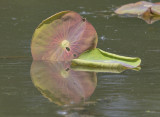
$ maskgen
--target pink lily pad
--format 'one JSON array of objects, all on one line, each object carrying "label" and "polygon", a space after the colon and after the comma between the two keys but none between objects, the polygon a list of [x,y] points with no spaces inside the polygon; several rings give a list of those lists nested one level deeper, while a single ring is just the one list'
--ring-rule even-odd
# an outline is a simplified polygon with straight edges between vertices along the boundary
[{"label": "pink lily pad", "polygon": [[160,2],[156,2],[158,3],[154,3],[156,4],[160,4]]},{"label": "pink lily pad", "polygon": [[159,15],[160,17],[160,4],[158,5],[153,5],[155,6],[151,7],[151,11],[156,15]]},{"label": "pink lily pad", "polygon": [[140,15],[138,16],[143,15],[149,15],[147,16],[152,15],[160,15],[160,10],[159,12],[160,7],[159,3],[152,3],[144,1],[139,1],[141,2],[132,3],[124,5],[117,9],[115,12],[117,14],[124,15],[122,14],[136,15]]},{"label": "pink lily pad", "polygon": [[92,72],[76,71],[74,71],[71,69],[69,67],[70,64],[65,62],[59,62],[39,61],[33,61],[31,68],[31,76],[33,83],[38,90],[43,94],[43,96],[47,98],[52,102],[59,105],[70,105],[80,103],[83,99],[83,101],[90,97],[93,93],[96,87],[97,81],[96,73]]},{"label": "pink lily pad", "polygon": [[32,55],[34,60],[43,60],[62,61],[69,61],[74,58],[77,58],[80,54],[89,49],[91,49],[96,48],[98,39],[97,40],[97,35],[96,31],[92,25],[84,18],[81,17],[78,13],[71,11],[63,11],[52,16],[43,21],[37,28],[34,33],[32,40],[31,49]]}]

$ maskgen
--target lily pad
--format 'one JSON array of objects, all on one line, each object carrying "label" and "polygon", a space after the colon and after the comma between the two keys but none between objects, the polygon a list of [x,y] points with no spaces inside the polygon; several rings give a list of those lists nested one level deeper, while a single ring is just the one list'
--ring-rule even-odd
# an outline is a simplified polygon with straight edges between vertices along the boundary
[{"label": "lily pad", "polygon": [[71,68],[76,71],[82,71],[95,72],[99,72],[112,73],[120,73],[126,70],[127,69],[116,67],[105,67],[107,68],[103,67],[97,67],[99,66],[94,67],[86,65],[72,65]]},{"label": "lily pad", "polygon": [[148,15],[146,16],[153,15],[160,15],[160,7],[159,3],[152,3],[144,1],[139,1],[139,2],[127,4],[122,6],[115,11],[115,13],[122,15],[124,14],[135,15]]},{"label": "lily pad", "polygon": [[41,23],[36,29],[33,36],[31,45],[31,49],[32,55],[34,60],[42,60],[61,61],[69,61],[74,58],[77,58],[80,54],[89,49],[93,49],[96,48],[98,39],[97,40],[97,35],[96,31],[92,25],[84,18],[83,18],[77,13],[73,11],[62,11],[48,18]]},{"label": "lily pad", "polygon": [[35,86],[43,95],[43,96],[47,98],[52,102],[59,105],[70,105],[80,103],[83,99],[83,101],[90,97],[93,93],[95,89],[97,84],[97,80],[96,73],[92,72],[79,71],[75,71],[71,69],[70,68],[70,63],[62,62],[58,62],[40,61],[33,61],[31,68],[31,75],[32,81]]},{"label": "lily pad", "polygon": [[152,13],[157,15],[160,16],[160,3],[159,5],[155,5],[152,7],[151,8]]},{"label": "lily pad", "polygon": [[95,68],[105,68],[109,69],[114,68],[121,70],[130,69],[134,69],[140,66],[141,60],[140,58],[136,58],[130,57],[121,56],[114,54],[106,52],[100,49],[96,48],[96,49],[85,51],[87,52],[82,53],[79,57],[80,58],[74,59],[70,62],[72,62],[71,66],[73,67],[76,66],[85,66]]},{"label": "lily pad", "polygon": [[160,4],[160,2],[156,2],[155,4]]}]

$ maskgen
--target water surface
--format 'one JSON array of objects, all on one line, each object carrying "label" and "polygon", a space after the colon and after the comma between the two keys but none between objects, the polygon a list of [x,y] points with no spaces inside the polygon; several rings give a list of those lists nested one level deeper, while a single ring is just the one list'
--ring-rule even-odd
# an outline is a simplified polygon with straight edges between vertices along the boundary
[{"label": "water surface", "polygon": [[[121,1],[113,0],[103,0],[99,1],[95,0],[80,1],[80,0],[37,0],[11,0],[13,1],[5,0],[0,0],[0,26],[1,30],[0,49],[0,56],[21,56],[27,58],[11,59],[0,59],[0,116],[5,117],[64,117],[138,117],[160,117],[160,67],[160,45],[159,47],[160,39],[160,20],[152,24],[148,24],[141,19],[132,17],[121,17],[114,14],[113,11],[118,7],[124,4],[139,1],[137,0],[125,0]],[[46,95],[45,97],[40,90],[36,88],[32,80],[30,73],[32,62],[30,48],[31,39],[35,28],[44,19],[62,10],[73,10],[79,13],[90,22],[91,22],[97,31],[99,39],[98,47],[109,52],[129,56],[136,56],[142,58],[142,69],[140,72],[129,70],[119,73],[90,73],[96,75],[97,80],[95,88],[92,88],[92,92],[79,102],[68,106],[64,104],[60,105],[48,99]],[[89,80],[86,82],[92,84],[94,80]],[[88,90],[81,90],[82,94]],[[152,2],[156,2],[156,0],[152,0]]]}]

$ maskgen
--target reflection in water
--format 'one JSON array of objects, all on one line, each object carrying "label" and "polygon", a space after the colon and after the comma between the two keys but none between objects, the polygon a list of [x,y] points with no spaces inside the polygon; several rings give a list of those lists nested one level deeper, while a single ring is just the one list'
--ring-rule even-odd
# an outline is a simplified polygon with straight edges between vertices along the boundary
[{"label": "reflection in water", "polygon": [[[32,81],[35,86],[43,95],[43,96],[47,98],[52,102],[59,105],[70,105],[77,104],[89,98],[93,93],[96,87],[97,83],[97,77],[95,72],[102,72],[119,73],[124,71],[124,69],[106,69],[83,67],[79,66],[79,67],[70,68],[70,63],[65,62],[61,62],[39,61],[33,61],[31,67],[31,75]],[[86,104],[88,103],[86,102],[85,102]]]},{"label": "reflection in water", "polygon": [[139,16],[141,17],[137,17],[143,20],[148,24],[152,24],[155,23],[155,22],[160,20],[160,16]]},{"label": "reflection in water", "polygon": [[[143,20],[148,24],[152,24],[160,20],[160,16],[147,16],[143,15],[145,16],[137,16],[139,17],[138,18]],[[122,15],[119,17],[138,17],[134,15],[133,15]]]},{"label": "reflection in water", "polygon": [[41,93],[52,102],[59,105],[68,105],[80,103],[80,102],[85,100],[91,96],[94,91],[96,87],[97,81],[96,73],[92,72],[77,71],[73,71],[73,70],[69,68],[69,63],[65,63],[64,61],[63,63],[57,62],[39,61],[35,61],[32,63],[31,70],[31,74],[32,80],[34,84]]},{"label": "reflection in water", "polygon": [[70,63],[62,62],[39,61],[33,61],[31,67],[31,75],[32,81],[36,88],[41,92],[43,96],[47,98],[52,102],[63,107],[59,111],[58,109],[57,114],[68,117],[78,116],[80,117],[82,116],[89,117],[93,116],[87,112],[89,111],[85,112],[85,107],[88,105],[95,105],[97,101],[86,101],[93,93],[96,87],[97,83],[97,77],[95,72],[102,72],[119,73],[125,70],[115,69],[102,69],[98,68],[78,67],[70,68]]},{"label": "reflection in water", "polygon": [[[101,72],[114,73],[120,73],[126,70],[127,69],[117,67],[117,68],[112,67],[106,68],[95,67],[83,66],[72,66],[72,69],[76,71],[82,71],[95,72]],[[140,67],[139,67],[135,69],[132,70],[140,70]]]}]

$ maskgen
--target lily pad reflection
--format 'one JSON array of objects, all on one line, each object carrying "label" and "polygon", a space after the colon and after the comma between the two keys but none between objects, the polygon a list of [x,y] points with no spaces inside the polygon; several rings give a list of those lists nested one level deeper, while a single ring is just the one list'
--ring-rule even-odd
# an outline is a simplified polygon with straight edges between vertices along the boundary
[{"label": "lily pad reflection", "polygon": [[141,16],[137,17],[143,20],[148,24],[152,24],[160,20],[160,16],[148,16],[150,17],[146,16]]},{"label": "lily pad reflection", "polygon": [[92,72],[77,71],[73,71],[73,70],[69,68],[70,64],[65,62],[58,62],[38,61],[33,61],[31,68],[31,74],[32,80],[36,88],[47,98],[52,102],[59,105],[69,105],[79,103],[83,100],[85,100],[90,97],[93,93],[96,87],[97,81],[96,73]]}]

